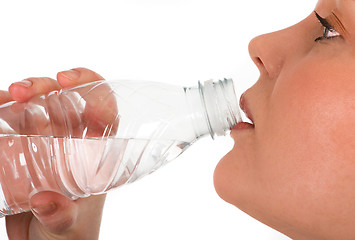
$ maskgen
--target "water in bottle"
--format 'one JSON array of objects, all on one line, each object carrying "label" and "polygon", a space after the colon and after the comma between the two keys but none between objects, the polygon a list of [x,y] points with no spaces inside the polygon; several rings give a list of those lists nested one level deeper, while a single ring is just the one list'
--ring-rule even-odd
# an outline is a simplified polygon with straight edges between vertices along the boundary
[{"label": "water in bottle", "polygon": [[132,182],[154,171],[180,155],[184,150],[201,137],[206,136],[224,135],[241,120],[239,110],[232,80],[227,79],[217,82],[208,81],[191,88],[151,82],[127,81],[100,81],[52,92],[46,95],[37,96],[25,103],[10,102],[0,107],[0,215],[15,214],[29,210],[29,200],[32,195],[40,191],[56,191],[73,199],[103,193],[113,188]]}]

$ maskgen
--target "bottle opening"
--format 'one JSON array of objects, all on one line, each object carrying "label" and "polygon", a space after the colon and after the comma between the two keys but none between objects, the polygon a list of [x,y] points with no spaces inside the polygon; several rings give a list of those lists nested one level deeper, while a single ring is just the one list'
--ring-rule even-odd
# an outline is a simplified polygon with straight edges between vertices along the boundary
[{"label": "bottle opening", "polygon": [[205,112],[205,116],[210,133],[211,137],[226,135],[237,123],[241,122],[241,115],[237,98],[234,86],[232,79],[225,79],[214,82],[211,80],[205,81],[203,85],[199,82],[198,86],[202,103],[203,103]]}]

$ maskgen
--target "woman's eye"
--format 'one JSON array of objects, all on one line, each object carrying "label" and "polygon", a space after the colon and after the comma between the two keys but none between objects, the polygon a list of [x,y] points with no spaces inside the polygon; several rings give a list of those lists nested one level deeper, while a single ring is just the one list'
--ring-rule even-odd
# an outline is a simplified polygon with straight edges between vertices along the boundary
[{"label": "woman's eye", "polygon": [[315,39],[316,42],[321,40],[330,39],[338,37],[339,37],[343,36],[337,31],[335,29],[328,21],[328,20],[319,16],[317,12],[315,12],[317,18],[321,24],[324,28],[323,35]]},{"label": "woman's eye", "polygon": [[340,37],[341,36],[336,30],[332,28],[327,28],[329,27],[325,26],[324,27],[323,35],[315,39],[316,42],[322,40],[327,39],[331,39],[336,37]]}]

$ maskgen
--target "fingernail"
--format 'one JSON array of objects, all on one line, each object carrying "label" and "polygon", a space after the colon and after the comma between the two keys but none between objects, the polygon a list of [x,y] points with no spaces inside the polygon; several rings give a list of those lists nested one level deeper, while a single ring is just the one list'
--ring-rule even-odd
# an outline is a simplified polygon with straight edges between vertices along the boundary
[{"label": "fingernail", "polygon": [[23,86],[27,88],[29,88],[33,85],[32,81],[25,79],[24,80],[17,82],[13,83],[15,84]]},{"label": "fingernail", "polygon": [[75,80],[79,78],[80,74],[77,70],[71,69],[73,70],[63,71],[60,73],[70,80]]},{"label": "fingernail", "polygon": [[33,211],[36,215],[41,216],[47,216],[52,214],[57,210],[57,206],[54,202],[50,202],[50,203],[42,205],[37,206],[32,208]]}]

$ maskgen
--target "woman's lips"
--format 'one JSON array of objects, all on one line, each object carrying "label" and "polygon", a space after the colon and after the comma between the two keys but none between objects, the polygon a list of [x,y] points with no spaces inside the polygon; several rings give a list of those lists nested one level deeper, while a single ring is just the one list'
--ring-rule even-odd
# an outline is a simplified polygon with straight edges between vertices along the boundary
[{"label": "woman's lips", "polygon": [[251,129],[255,128],[254,127],[254,125],[247,122],[241,122],[239,123],[232,129],[236,130]]},{"label": "woman's lips", "polygon": [[236,125],[235,129],[247,129],[254,128],[255,126],[253,116],[248,105],[248,102],[246,98],[246,94],[244,93],[243,93],[240,99],[240,107],[245,114],[248,119],[252,122],[252,124],[247,122],[241,122]]}]

